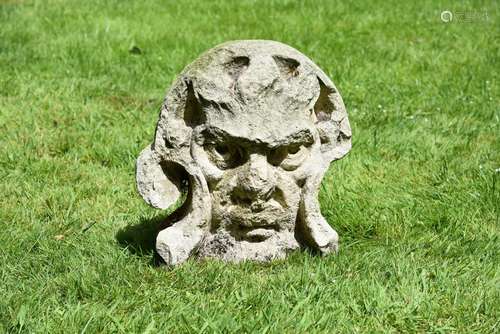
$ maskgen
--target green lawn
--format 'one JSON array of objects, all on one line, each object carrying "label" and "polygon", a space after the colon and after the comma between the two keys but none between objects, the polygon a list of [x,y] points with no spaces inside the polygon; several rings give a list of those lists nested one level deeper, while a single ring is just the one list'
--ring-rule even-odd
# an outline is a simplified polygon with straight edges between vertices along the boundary
[{"label": "green lawn", "polygon": [[[296,1],[42,1],[0,0],[0,303],[0,332],[74,333],[245,332],[297,333],[328,332],[377,332],[500,333],[500,103],[500,24],[499,2],[408,2],[399,0],[370,2]],[[353,131],[353,149],[345,159],[333,164],[322,185],[320,196],[323,214],[341,235],[341,253],[324,258],[296,252],[289,259],[268,264],[204,262],[190,261],[170,271],[154,266],[153,247],[156,226],[167,214],[148,207],[135,191],[134,164],[139,152],[152,140],[159,109],[167,87],[181,69],[205,50],[228,39],[274,39],[292,45],[313,59],[333,79],[343,96]],[[472,19],[441,22],[441,11],[466,12]]]}]

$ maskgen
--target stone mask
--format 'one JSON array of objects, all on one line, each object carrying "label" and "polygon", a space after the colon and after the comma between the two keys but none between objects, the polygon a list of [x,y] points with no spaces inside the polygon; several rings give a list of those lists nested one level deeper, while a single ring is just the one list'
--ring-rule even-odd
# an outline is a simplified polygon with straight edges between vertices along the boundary
[{"label": "stone mask", "polygon": [[250,40],[229,42],[209,50],[184,69],[167,94],[161,110],[153,143],[142,151],[137,161],[136,179],[139,192],[146,202],[157,208],[164,209],[175,203],[183,192],[187,193],[184,203],[172,216],[173,224],[159,232],[156,243],[157,252],[168,265],[180,264],[191,256],[216,258],[234,262],[245,260],[265,261],[285,257],[290,251],[306,247],[325,255],[338,249],[338,236],[321,214],[317,197],[321,181],[331,162],[342,158],[351,149],[351,132],[344,104],[334,84],[310,59],[287,45],[271,41]]}]

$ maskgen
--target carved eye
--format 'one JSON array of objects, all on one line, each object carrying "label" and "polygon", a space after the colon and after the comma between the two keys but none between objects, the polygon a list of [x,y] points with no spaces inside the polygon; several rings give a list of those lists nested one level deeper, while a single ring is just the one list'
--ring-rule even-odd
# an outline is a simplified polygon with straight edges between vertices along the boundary
[{"label": "carved eye", "polygon": [[226,144],[209,144],[204,147],[210,159],[218,168],[222,169],[226,169],[235,167],[241,163],[243,157],[242,152],[237,146]]},{"label": "carved eye", "polygon": [[280,147],[271,151],[268,157],[269,163],[276,166],[279,166],[285,170],[291,171],[299,167],[303,162],[309,153],[309,148],[303,145],[293,145],[295,146]]}]

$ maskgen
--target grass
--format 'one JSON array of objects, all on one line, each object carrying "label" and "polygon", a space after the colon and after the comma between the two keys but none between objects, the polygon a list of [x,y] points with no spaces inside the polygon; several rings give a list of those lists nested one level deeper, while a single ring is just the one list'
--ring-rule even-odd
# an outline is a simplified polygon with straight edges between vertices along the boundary
[{"label": "grass", "polygon": [[[344,2],[318,1],[168,1],[30,1],[0,0],[0,273],[0,332],[74,333],[243,332],[308,332],[371,333],[376,332],[489,333],[500,332],[500,252],[499,227],[500,205],[499,81],[500,35],[498,3],[472,1],[450,2],[423,1],[414,4],[402,1]],[[152,139],[159,108],[167,87],[181,69],[203,51],[223,41],[254,38],[279,40],[294,46],[316,61],[333,79],[343,95],[353,130],[353,149],[346,158],[333,165],[324,180],[320,194],[322,212],[341,237],[340,254],[320,259],[307,253],[293,253],[289,259],[268,264],[204,262],[191,261],[170,271],[160,270],[153,262],[154,229],[166,214],[148,207],[135,192],[134,162],[141,149]],[[488,19],[442,23],[439,14],[446,9],[456,12],[487,13]]]}]

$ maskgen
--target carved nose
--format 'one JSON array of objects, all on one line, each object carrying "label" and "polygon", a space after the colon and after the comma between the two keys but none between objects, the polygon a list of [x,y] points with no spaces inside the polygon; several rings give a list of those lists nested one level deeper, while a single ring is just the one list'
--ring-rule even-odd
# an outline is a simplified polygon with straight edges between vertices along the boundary
[{"label": "carved nose", "polygon": [[273,169],[269,165],[265,156],[257,154],[251,154],[248,162],[243,166],[238,174],[238,182],[233,194],[236,200],[239,200],[245,202],[251,202],[259,200],[261,201],[266,200],[271,196],[275,188],[276,182],[276,176]]}]

